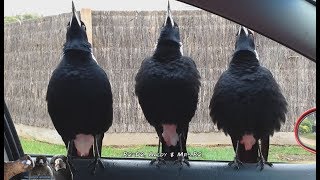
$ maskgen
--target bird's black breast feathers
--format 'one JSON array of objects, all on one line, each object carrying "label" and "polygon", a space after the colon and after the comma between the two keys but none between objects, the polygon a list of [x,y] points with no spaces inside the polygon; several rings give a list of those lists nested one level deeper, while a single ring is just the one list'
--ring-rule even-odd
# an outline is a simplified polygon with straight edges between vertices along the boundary
[{"label": "bird's black breast feathers", "polygon": [[67,139],[74,138],[74,135],[78,133],[93,134],[103,133],[108,130],[112,123],[112,93],[110,84],[106,74],[103,69],[99,67],[97,63],[92,58],[91,54],[87,52],[87,55],[76,56],[68,54],[63,56],[62,60],[58,66],[54,71],[50,80],[47,93],[48,110],[55,127],[64,140]]},{"label": "bird's black breast feathers", "polygon": [[281,123],[285,122],[285,114],[287,111],[287,104],[285,99],[281,92],[280,88],[269,70],[259,65],[257,66],[248,66],[241,68],[241,66],[234,66],[231,64],[227,70],[221,75],[215,86],[213,95],[210,104],[210,115],[214,123],[217,124],[218,129],[222,129],[227,134],[234,136],[241,136],[245,133],[252,133],[259,138],[262,135],[272,135],[275,130],[280,130]]},{"label": "bird's black breast feathers", "polygon": [[184,120],[184,124],[189,122],[194,115],[198,100],[198,95],[200,84],[200,78],[199,73],[193,60],[190,58],[183,56],[178,59],[166,62],[160,62],[153,58],[153,57],[145,59],[142,63],[141,67],[136,77],[135,93],[138,96],[139,102],[146,117],[150,124],[154,126],[160,123],[177,123]]}]

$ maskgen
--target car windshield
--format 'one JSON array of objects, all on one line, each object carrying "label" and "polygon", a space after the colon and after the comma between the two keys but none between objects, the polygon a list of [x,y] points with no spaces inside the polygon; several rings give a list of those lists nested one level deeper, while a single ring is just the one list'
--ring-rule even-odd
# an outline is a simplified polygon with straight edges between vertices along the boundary
[{"label": "car windshield", "polygon": [[[135,92],[135,77],[144,59],[151,56],[154,52],[167,11],[86,11],[81,10],[83,20],[90,16],[91,23],[86,25],[89,40],[93,47],[93,54],[100,67],[105,71],[109,78],[113,95],[113,124],[105,134],[103,141],[102,157],[123,158],[139,158],[154,159],[157,155],[159,138],[154,127],[149,124],[142,110]],[[5,16],[4,35],[4,97],[18,133],[25,153],[30,154],[44,154],[49,155],[66,154],[66,149],[61,137],[56,130],[48,113],[46,97],[49,82],[54,70],[60,63],[67,30],[67,24],[70,20],[71,13],[46,16],[30,14],[15,16]],[[201,77],[198,103],[195,114],[190,122],[187,143],[187,151],[191,160],[230,161],[235,157],[230,137],[218,130],[211,119],[209,109],[210,101],[217,81],[223,72],[227,70],[235,49],[236,34],[239,30],[240,25],[203,10],[176,10],[172,4],[172,17],[179,27],[183,55],[193,59]],[[297,145],[293,131],[294,125],[299,115],[308,109],[316,106],[315,100],[316,90],[316,68],[315,63],[286,47],[257,33],[253,34],[260,65],[270,70],[288,103],[288,112],[286,116],[286,121],[281,127],[280,132],[276,132],[271,138],[270,143],[269,162],[315,162],[315,156]]]},{"label": "car windshield", "polygon": [[316,5],[316,0],[305,0],[308,2],[314,5]]}]

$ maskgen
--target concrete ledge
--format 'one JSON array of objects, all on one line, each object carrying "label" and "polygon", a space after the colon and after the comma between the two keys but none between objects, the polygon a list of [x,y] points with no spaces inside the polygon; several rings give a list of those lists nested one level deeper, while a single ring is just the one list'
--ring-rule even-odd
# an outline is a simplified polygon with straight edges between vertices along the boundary
[{"label": "concrete ledge", "polygon": [[[103,145],[127,146],[134,145],[158,145],[158,138],[156,133],[106,133],[103,140]],[[16,129],[19,136],[25,138],[56,144],[64,145],[63,141],[57,131],[50,129],[28,126],[20,124],[15,124]],[[224,145],[231,145],[231,140],[229,136],[225,136],[225,134],[220,132],[218,133],[211,132],[213,133],[189,133],[188,136],[187,144],[192,145],[203,145],[207,146]],[[274,134],[274,136],[270,139],[271,144],[284,145],[298,145],[295,139],[293,132],[279,132]]]}]

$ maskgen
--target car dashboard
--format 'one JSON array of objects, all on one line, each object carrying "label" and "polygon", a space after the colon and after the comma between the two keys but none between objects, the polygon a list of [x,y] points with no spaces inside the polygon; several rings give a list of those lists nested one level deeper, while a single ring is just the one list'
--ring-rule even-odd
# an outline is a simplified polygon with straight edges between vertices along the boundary
[{"label": "car dashboard", "polygon": [[[175,164],[173,162],[169,162],[156,166],[156,163],[150,166],[150,159],[142,159],[102,158],[105,168],[98,167],[94,175],[91,174],[91,170],[88,166],[92,161],[92,159],[73,159],[72,161],[76,170],[73,174],[75,180],[96,179],[115,179],[119,180],[126,179],[145,179],[160,180],[167,179],[165,180],[177,179],[190,180],[199,179],[197,180],[206,179],[223,180],[227,179],[246,180],[255,179],[259,178],[259,180],[277,179],[304,180],[314,179],[316,172],[316,163],[308,164],[273,163],[273,168],[266,165],[262,171],[256,166],[256,163],[245,164],[238,170],[232,168],[228,166],[228,162],[220,161],[208,161],[190,160],[190,167],[185,165]],[[24,174],[23,179],[29,179],[28,174]],[[50,155],[48,159],[50,162]]]}]

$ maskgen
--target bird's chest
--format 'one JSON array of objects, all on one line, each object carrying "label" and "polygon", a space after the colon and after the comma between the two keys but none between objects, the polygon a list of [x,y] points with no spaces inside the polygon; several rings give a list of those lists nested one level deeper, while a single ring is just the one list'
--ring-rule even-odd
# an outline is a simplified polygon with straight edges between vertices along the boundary
[{"label": "bird's chest", "polygon": [[169,63],[154,63],[149,67],[146,75],[156,79],[163,80],[174,80],[187,78],[188,74],[189,74],[188,70],[188,66],[185,65],[185,64],[177,62],[171,62]]},{"label": "bird's chest", "polygon": [[66,65],[59,68],[55,74],[56,79],[63,80],[90,80],[95,78],[95,70],[93,67],[87,66],[78,66],[70,65]]},{"label": "bird's chest", "polygon": [[257,74],[253,73],[249,73],[248,74],[244,74],[238,75],[239,74],[231,75],[230,79],[229,77],[228,80],[230,80],[226,83],[227,85],[225,86],[227,90],[230,94],[230,96],[235,96],[239,98],[242,97],[246,99],[246,102],[248,98],[251,99],[255,97],[256,96],[264,94],[264,92],[268,91],[269,85],[265,78],[264,78]]}]

